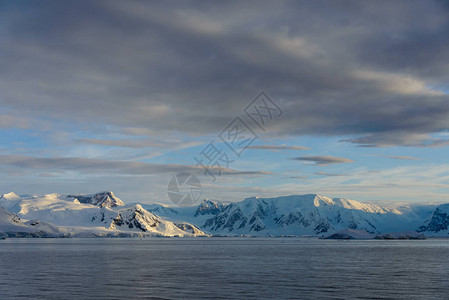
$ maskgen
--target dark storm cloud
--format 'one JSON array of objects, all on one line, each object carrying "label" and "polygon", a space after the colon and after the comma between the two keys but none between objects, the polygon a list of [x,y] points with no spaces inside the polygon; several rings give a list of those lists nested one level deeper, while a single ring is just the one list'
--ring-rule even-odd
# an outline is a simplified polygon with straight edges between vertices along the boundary
[{"label": "dark storm cloud", "polygon": [[353,161],[353,160],[347,158],[331,156],[304,156],[302,157],[298,157],[292,158],[290,159],[296,160],[309,162],[313,162],[317,165],[319,166],[323,166],[331,164],[350,163],[354,162]]},{"label": "dark storm cloud", "polygon": [[449,98],[447,94],[449,75],[449,8],[441,1],[303,1],[187,2],[83,1],[72,2],[46,1],[37,3],[17,1],[3,4],[0,31],[0,50],[4,59],[0,60],[0,103],[12,116],[67,121],[82,125],[100,124],[121,129],[133,128],[137,131],[184,132],[192,135],[218,132],[245,107],[260,90],[267,90],[286,112],[270,129],[274,134],[340,136],[346,141],[367,147],[400,145],[419,146],[442,146],[446,143],[432,140],[429,135],[449,128]]}]

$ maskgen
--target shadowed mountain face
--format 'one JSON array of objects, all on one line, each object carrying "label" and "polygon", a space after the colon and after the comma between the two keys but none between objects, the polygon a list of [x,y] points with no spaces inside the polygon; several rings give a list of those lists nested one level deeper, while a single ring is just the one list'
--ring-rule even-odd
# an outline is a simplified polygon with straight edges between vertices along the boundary
[{"label": "shadowed mountain face", "polygon": [[444,232],[449,232],[449,204],[445,204],[438,206],[434,211],[430,217],[425,223],[424,225],[420,227],[418,231],[421,232],[431,232],[435,233]]},{"label": "shadowed mountain face", "polygon": [[134,204],[126,205],[110,191],[91,195],[64,195],[52,194],[40,196],[20,196],[10,193],[0,197],[1,212],[0,219],[0,232],[13,231],[34,232],[38,229],[48,234],[70,236],[102,236],[115,235],[134,236],[139,234],[165,236],[196,236],[208,234],[223,235],[254,235],[259,236],[304,235],[323,236],[347,229],[365,231],[371,234],[379,234],[403,231],[418,231],[430,236],[449,236],[449,204],[437,206],[409,206],[396,209],[367,204],[352,200],[326,197],[315,194],[286,196],[274,198],[248,198],[240,202],[224,204],[218,201],[205,200],[197,206],[185,207],[170,207],[159,204]]}]

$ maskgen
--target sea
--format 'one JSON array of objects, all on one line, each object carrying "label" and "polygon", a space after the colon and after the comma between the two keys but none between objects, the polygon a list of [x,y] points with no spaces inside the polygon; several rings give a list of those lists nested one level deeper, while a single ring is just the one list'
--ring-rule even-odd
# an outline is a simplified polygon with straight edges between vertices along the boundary
[{"label": "sea", "polygon": [[0,240],[0,299],[449,299],[449,239],[403,240],[325,240],[313,238],[146,238],[142,239],[114,238],[94,238],[72,239],[12,239]]}]

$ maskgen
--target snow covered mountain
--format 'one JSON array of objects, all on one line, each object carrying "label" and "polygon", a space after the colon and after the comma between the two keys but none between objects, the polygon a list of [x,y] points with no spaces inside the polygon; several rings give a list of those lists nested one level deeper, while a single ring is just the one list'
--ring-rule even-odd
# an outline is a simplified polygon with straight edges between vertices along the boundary
[{"label": "snow covered mountain", "polygon": [[433,212],[430,217],[426,220],[424,225],[420,226],[418,231],[428,235],[449,236],[449,204],[444,204],[437,207]]},{"label": "snow covered mountain", "polygon": [[33,232],[47,228],[52,234],[59,233],[68,236],[189,236],[206,235],[194,225],[186,223],[177,224],[163,219],[147,211],[141,205],[126,205],[111,192],[104,192],[93,195],[69,195],[49,194],[41,196],[18,196],[12,193],[3,195],[0,199],[0,204],[3,208],[0,218],[0,232],[19,232],[26,228],[12,228],[9,224],[14,222],[23,227],[28,227],[25,231]]},{"label": "snow covered mountain", "polygon": [[0,208],[0,238],[9,237],[64,237],[64,232],[60,230],[57,226],[36,220],[28,221],[21,220],[18,216],[5,210],[1,205]]},{"label": "snow covered mountain", "polygon": [[269,234],[273,235],[288,234],[319,235],[344,229],[362,229],[372,233],[377,233],[387,230],[388,223],[401,213],[397,211],[373,205],[365,204],[352,200],[323,197],[315,194],[299,196],[290,196],[275,198],[248,198],[241,202],[228,205],[223,211],[212,218],[208,219],[204,225],[204,229],[224,234],[229,233]]},{"label": "snow covered mountain", "polygon": [[[358,230],[365,230],[372,234],[379,234],[403,231],[415,231],[430,218],[437,206],[427,205],[405,206],[397,208],[389,208],[363,203],[353,200],[337,198],[330,198],[314,194],[307,195],[296,195],[273,198],[260,198],[256,197],[248,198],[240,202],[225,204],[218,201],[205,200],[196,207],[168,207],[156,204],[149,205],[147,209],[165,218],[173,221],[182,219],[196,225],[207,233],[218,235],[255,235],[259,236],[300,235],[308,235],[319,236],[331,234],[345,229]],[[446,231],[441,231],[445,224],[443,221],[443,226],[435,228],[439,232],[426,232],[427,235],[444,235],[449,236]],[[439,218],[432,223],[439,224]]]},{"label": "snow covered mountain", "polygon": [[108,208],[120,206],[124,206],[124,203],[118,198],[113,194],[113,192],[108,191],[106,192],[99,193],[92,195],[68,195],[67,198],[72,198],[76,199],[81,203],[92,204],[96,206],[102,207],[108,207]]},{"label": "snow covered mountain", "polygon": [[110,191],[91,195],[69,195],[49,194],[41,196],[19,196],[13,193],[5,194],[0,197],[0,231],[9,236],[79,236],[83,237],[108,236],[205,236],[209,234],[225,236],[246,235],[266,236],[299,235],[327,236],[343,230],[363,230],[373,235],[402,231],[419,231],[428,236],[449,236],[449,204],[437,206],[405,206],[394,209],[363,203],[353,200],[338,198],[329,198],[315,194],[286,196],[274,198],[264,198],[254,197],[245,199],[241,202],[227,203],[211,200],[205,200],[197,206],[185,207],[172,207],[160,204],[143,204],[135,203],[126,205]]},{"label": "snow covered mountain", "polygon": [[7,211],[1,206],[0,207],[0,226],[1,226],[3,230],[17,230],[24,229],[25,225],[22,221],[18,216]]},{"label": "snow covered mountain", "polygon": [[208,200],[204,200],[197,208],[194,216],[196,217],[200,215],[216,215],[220,213],[224,210],[225,206],[223,203],[216,201]]}]

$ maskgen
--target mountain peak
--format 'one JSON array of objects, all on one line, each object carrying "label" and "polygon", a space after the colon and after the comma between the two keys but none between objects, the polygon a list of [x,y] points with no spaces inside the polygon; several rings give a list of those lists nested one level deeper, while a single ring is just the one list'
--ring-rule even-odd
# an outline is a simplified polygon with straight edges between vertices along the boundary
[{"label": "mountain peak", "polygon": [[207,199],[204,199],[198,206],[194,216],[203,215],[209,215],[207,214],[215,215],[219,213],[223,210],[224,206],[221,202]]},{"label": "mountain peak", "polygon": [[18,195],[13,192],[11,192],[9,193],[4,194],[0,197],[1,199],[10,200],[16,200],[20,198]]},{"label": "mountain peak", "polygon": [[66,197],[71,198],[75,198],[81,203],[91,204],[102,208],[106,207],[110,208],[111,207],[124,206],[124,203],[110,191],[104,191],[106,192],[102,192],[91,195],[69,195]]}]

